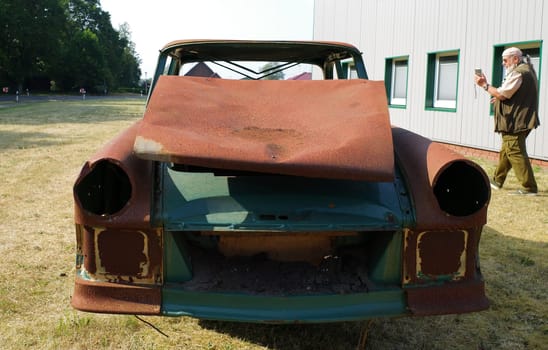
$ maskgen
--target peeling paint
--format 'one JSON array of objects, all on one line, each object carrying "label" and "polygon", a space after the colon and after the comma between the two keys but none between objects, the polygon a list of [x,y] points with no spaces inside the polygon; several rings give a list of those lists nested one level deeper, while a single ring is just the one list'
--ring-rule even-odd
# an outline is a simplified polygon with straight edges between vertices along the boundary
[{"label": "peeling paint", "polygon": [[419,233],[417,238],[416,269],[417,278],[423,279],[444,280],[458,280],[464,277],[466,270],[466,250],[468,238],[468,232],[464,230],[458,231],[427,231]]},{"label": "peeling paint", "polygon": [[85,236],[81,238],[82,244],[81,264],[77,266],[80,275],[85,275],[86,279],[99,281],[150,284],[161,283],[162,275],[161,230],[150,231],[136,230],[116,230],[99,227],[88,227],[84,229]]},{"label": "peeling paint", "polygon": [[148,139],[145,138],[140,136],[136,136],[135,140],[134,149],[136,153],[156,154],[160,154],[163,153],[164,148],[162,144],[156,141]]}]

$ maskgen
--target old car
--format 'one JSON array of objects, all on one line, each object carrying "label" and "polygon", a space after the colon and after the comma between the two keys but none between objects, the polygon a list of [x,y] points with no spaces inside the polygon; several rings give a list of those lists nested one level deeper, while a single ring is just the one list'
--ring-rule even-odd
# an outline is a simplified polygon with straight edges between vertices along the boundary
[{"label": "old car", "polygon": [[171,42],[161,49],[143,118],[123,132],[86,161],[74,185],[76,237],[76,272],[72,306],[88,312],[178,316],[250,322],[331,322],[398,316],[415,316],[473,312],[488,308],[477,251],[490,197],[489,179],[478,165],[441,145],[390,123],[384,82],[369,80],[360,50],[351,45],[337,42],[282,41],[188,40]]}]

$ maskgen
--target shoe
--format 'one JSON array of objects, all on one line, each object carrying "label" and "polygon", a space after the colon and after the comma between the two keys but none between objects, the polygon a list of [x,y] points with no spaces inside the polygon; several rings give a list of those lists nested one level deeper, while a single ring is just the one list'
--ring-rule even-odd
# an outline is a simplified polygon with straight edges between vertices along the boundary
[{"label": "shoe", "polygon": [[490,187],[494,190],[499,190],[503,187],[497,183],[492,179],[490,179]]},{"label": "shoe", "polygon": [[511,193],[511,194],[515,195],[519,195],[536,196],[537,194],[537,192],[535,192],[523,189],[519,189],[516,191]]}]

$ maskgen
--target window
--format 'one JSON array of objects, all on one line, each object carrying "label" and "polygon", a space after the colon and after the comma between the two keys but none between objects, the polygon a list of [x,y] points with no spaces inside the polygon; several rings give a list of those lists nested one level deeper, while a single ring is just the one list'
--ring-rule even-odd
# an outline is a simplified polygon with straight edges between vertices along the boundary
[{"label": "window", "polygon": [[458,81],[459,55],[458,51],[451,51],[453,52],[433,53],[428,55],[427,85],[426,104],[427,109],[428,108],[456,110],[457,93]]},{"label": "window", "polygon": [[349,79],[358,79],[358,74],[356,68],[354,64],[352,64],[348,66],[348,75]]},{"label": "window", "polygon": [[400,57],[398,58],[390,58],[386,60],[385,71],[385,82],[388,101],[390,106],[399,107],[405,107],[407,100],[407,90],[408,68],[408,57]]},{"label": "window", "polygon": [[337,73],[338,79],[357,79],[359,78],[357,70],[353,60],[346,60],[340,65],[341,69],[340,74],[338,70]]}]

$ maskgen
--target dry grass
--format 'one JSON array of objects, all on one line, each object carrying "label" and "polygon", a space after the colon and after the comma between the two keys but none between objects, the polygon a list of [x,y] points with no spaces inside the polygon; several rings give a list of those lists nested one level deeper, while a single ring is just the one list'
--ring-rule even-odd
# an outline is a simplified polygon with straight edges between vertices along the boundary
[{"label": "dry grass", "polygon": [[[113,100],[102,101],[50,102],[0,108],[0,254],[3,267],[0,272],[0,348],[13,349],[39,348],[46,349],[355,349],[363,332],[368,331],[367,349],[541,349],[548,344],[548,305],[546,283],[548,279],[548,169],[535,168],[542,195],[528,198],[509,196],[507,189],[493,193],[488,222],[481,243],[482,268],[486,279],[487,292],[492,304],[489,310],[468,315],[374,320],[366,331],[367,322],[342,323],[338,324],[277,326],[201,321],[189,318],[142,317],[158,330],[132,316],[89,314],[73,310],[69,304],[73,284],[74,236],[71,187],[83,161],[107,140],[140,117],[143,110],[143,99]],[[519,188],[512,175],[507,185],[508,189]],[[490,173],[495,164],[478,160]]]}]

